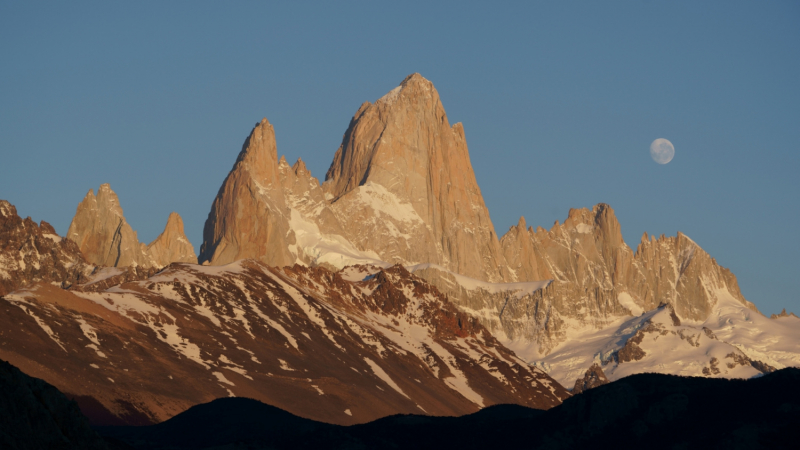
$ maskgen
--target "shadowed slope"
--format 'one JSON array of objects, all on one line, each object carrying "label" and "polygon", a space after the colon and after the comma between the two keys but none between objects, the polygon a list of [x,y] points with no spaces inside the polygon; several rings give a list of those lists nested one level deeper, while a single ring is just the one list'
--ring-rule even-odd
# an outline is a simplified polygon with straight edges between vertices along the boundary
[{"label": "shadowed slope", "polygon": [[390,416],[367,424],[344,427],[327,425],[296,417],[271,407],[248,400],[225,399],[196,407],[160,425],[138,428],[130,427],[104,428],[101,433],[121,438],[139,448],[162,449],[210,448],[214,447],[262,449],[269,448],[435,448],[439,449],[534,448],[561,449],[595,446],[600,442],[627,448],[725,448],[793,448],[795,427],[800,419],[800,369],[785,369],[756,379],[734,380],[691,378],[654,374],[635,375],[591,390],[566,400],[562,405],[545,412],[514,405],[497,405],[462,417],[433,417],[409,415]]},{"label": "shadowed slope", "polygon": [[90,428],[88,420],[81,414],[76,403],[69,400],[53,386],[39,379],[29,377],[7,362],[0,360],[0,448],[7,450],[20,449],[108,449],[107,444]]}]

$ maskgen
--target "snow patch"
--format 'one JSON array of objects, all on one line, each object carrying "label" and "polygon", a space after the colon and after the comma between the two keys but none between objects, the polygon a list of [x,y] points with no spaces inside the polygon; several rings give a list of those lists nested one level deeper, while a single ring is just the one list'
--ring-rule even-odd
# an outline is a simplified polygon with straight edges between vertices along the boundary
[{"label": "snow patch", "polygon": [[291,209],[291,218],[289,222],[290,228],[294,231],[296,242],[291,250],[298,259],[298,263],[303,263],[303,254],[315,264],[328,264],[338,269],[357,264],[369,264],[386,265],[374,251],[360,251],[347,239],[339,235],[323,234],[315,223],[306,219],[297,209]]},{"label": "snow patch", "polygon": [[641,307],[636,304],[631,296],[626,292],[621,292],[618,296],[618,302],[624,307],[631,311],[632,315],[637,316],[641,315],[645,311]]},{"label": "snow patch", "polygon": [[226,378],[223,373],[219,372],[212,372],[213,375],[217,378],[219,382],[224,383],[231,386],[235,386],[235,384],[228,380]]},{"label": "snow patch", "polygon": [[400,85],[390,91],[375,102],[376,104],[381,103],[391,104],[398,96],[403,87],[404,86]]},{"label": "snow patch", "polygon": [[380,366],[370,359],[366,357],[364,357],[365,362],[369,365],[375,375],[382,380],[400,394],[405,397],[409,398],[395,382],[391,378]]},{"label": "snow patch", "polygon": [[278,360],[280,363],[280,368],[286,371],[295,371],[295,369],[293,369],[282,359],[278,359]]},{"label": "snow patch", "polygon": [[268,271],[265,273],[278,283],[283,289],[297,304],[306,315],[310,321],[318,326],[328,339],[332,341],[334,345],[342,351],[346,351],[343,347],[337,343],[321,316],[319,310],[310,304],[297,289],[283,281],[280,277],[273,274]]},{"label": "snow patch", "polygon": [[[52,340],[57,343],[62,350],[67,351],[63,344],[60,341],[57,334],[52,329],[49,325],[48,325],[32,311],[33,304],[24,299],[22,296],[15,293],[16,294],[9,294],[2,298],[18,307],[28,315],[33,318],[37,324],[48,336]],[[24,291],[16,291],[19,293]]]},{"label": "snow patch", "polygon": [[397,221],[424,224],[423,220],[414,209],[411,203],[400,200],[396,195],[387,190],[384,186],[370,181],[358,187],[357,192],[357,199],[362,203],[372,209],[376,212],[376,216],[385,215]]}]

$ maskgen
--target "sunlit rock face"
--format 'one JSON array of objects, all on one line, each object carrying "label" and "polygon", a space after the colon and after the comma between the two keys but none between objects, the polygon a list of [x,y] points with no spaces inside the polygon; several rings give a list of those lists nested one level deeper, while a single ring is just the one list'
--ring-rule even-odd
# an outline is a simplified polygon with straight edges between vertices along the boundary
[{"label": "sunlit rock face", "polygon": [[717,300],[718,292],[725,290],[748,307],[755,308],[741,295],[735,276],[728,270],[722,267],[691,239],[679,232],[676,237],[650,238],[645,234],[635,253],[622,239],[621,228],[612,208],[604,204],[598,204],[592,209],[572,209],[563,224],[556,223],[550,230],[525,228],[524,219],[500,240],[510,268],[515,271],[520,279],[552,279],[557,282],[573,284],[584,290],[613,291],[621,306],[634,313],[653,309],[663,303],[672,304],[680,317],[695,320],[706,319]]},{"label": "sunlit rock face", "polygon": [[81,251],[89,262],[97,265],[113,267],[141,266],[148,267],[153,265],[146,253],[146,247],[138,241],[137,234],[125,220],[118,196],[111,188],[109,184],[104,184],[99,187],[96,197],[93,190],[89,191],[77,208],[76,213],[70,225],[66,237],[78,244]]},{"label": "sunlit rock face", "polygon": [[109,267],[140,267],[146,269],[163,267],[172,262],[198,262],[193,247],[184,233],[182,218],[176,213],[171,213],[164,230],[149,246],[139,242],[137,234],[126,221],[118,196],[111,188],[109,184],[104,184],[99,187],[96,197],[93,190],[89,191],[77,208],[66,237],[77,244],[87,261],[98,266]]},{"label": "sunlit rock face", "polygon": [[283,266],[293,264],[296,258],[289,252],[289,245],[294,244],[294,236],[289,227],[289,212],[285,203],[279,172],[274,129],[267,119],[263,119],[253,130],[246,140],[233,168],[222,185],[213,203],[205,225],[199,259],[201,263],[207,262],[214,265],[225,264],[241,259],[252,258],[273,266]]},{"label": "sunlit rock face", "polygon": [[364,103],[355,114],[329,169],[322,187],[332,200],[332,208],[341,221],[347,220],[346,237],[360,249],[375,251],[383,260],[394,263],[436,263],[460,274],[487,281],[508,281],[511,275],[504,269],[503,259],[496,235],[472,168],[462,124],[450,125],[438,94],[432,83],[418,74],[411,74],[397,87],[373,104]]},{"label": "sunlit rock face", "polygon": [[174,212],[170,214],[164,230],[156,239],[147,246],[147,254],[157,267],[164,267],[173,262],[178,262],[197,263],[197,257],[195,253],[194,248],[184,233],[184,226],[183,221],[179,214]]}]

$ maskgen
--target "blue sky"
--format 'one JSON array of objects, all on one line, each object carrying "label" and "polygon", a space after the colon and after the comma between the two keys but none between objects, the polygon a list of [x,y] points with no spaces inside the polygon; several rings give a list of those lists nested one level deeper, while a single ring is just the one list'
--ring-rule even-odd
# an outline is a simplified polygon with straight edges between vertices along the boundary
[{"label": "blue sky", "polygon": [[[452,123],[463,121],[474,169],[496,228],[500,236],[524,214],[529,225],[549,227],[566,217],[568,210],[604,202],[616,209],[626,241],[635,248],[643,232],[671,235],[683,231],[738,276],[743,294],[767,314],[786,308],[799,312],[800,241],[798,234],[800,95],[800,2],[520,2],[514,3],[334,2],[27,2],[0,2],[0,197],[16,205],[21,215],[49,221],[64,235],[77,205],[87,191],[107,181],[119,195],[127,219],[145,243],[157,237],[173,209],[183,216],[188,236],[199,251],[203,224],[215,195],[254,123],[266,116],[276,127],[278,150],[291,162],[302,156],[314,175],[322,179],[353,113],[363,101],[375,101],[413,71],[420,73],[436,85]],[[649,144],[658,137],[670,139],[677,150],[674,160],[664,167],[650,160]]]}]

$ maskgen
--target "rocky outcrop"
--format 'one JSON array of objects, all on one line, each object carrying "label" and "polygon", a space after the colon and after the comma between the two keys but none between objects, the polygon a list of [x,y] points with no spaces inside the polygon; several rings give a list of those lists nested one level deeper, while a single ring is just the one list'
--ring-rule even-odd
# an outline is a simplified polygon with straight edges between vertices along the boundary
[{"label": "rocky outcrop", "polygon": [[786,309],[785,308],[778,314],[773,314],[769,317],[772,319],[775,319],[787,317],[792,317],[797,318],[799,317],[792,312],[787,313]]},{"label": "rocky outcrop", "polygon": [[185,236],[181,217],[175,212],[170,214],[164,232],[148,245],[139,242],[137,234],[126,221],[117,194],[111,189],[109,184],[104,184],[99,187],[96,197],[91,189],[78,206],[66,237],[76,243],[88,261],[99,266],[124,268],[129,267],[140,267],[147,269],[164,267],[172,262],[183,262],[198,263],[192,245]]},{"label": "rocky outcrop", "polygon": [[193,247],[184,233],[184,225],[182,219],[179,214],[172,212],[169,217],[164,230],[156,239],[147,246],[147,253],[151,261],[153,261],[156,267],[163,267],[168,265],[173,262],[183,262],[197,264],[197,257]]},{"label": "rocky outcrop", "polygon": [[234,166],[223,183],[214,201],[205,224],[199,262],[217,265],[247,258],[257,259],[269,265],[281,267],[296,262],[288,248],[295,243],[294,235],[289,226],[290,212],[286,205],[278,169],[277,151],[273,126],[265,119],[256,125],[245,142]]},{"label": "rocky outcrop", "polygon": [[672,304],[677,315],[682,318],[692,320],[703,320],[708,317],[712,309],[723,295],[729,295],[753,311],[757,311],[754,305],[746,300],[741,293],[735,276],[727,269],[718,265],[715,259],[688,237],[680,232],[674,237],[651,237],[648,241],[646,232],[636,251],[635,258],[638,268],[629,278],[623,281],[635,302],[647,310],[662,303]]},{"label": "rocky outcrop", "polygon": [[69,400],[53,386],[39,379],[28,376],[7,362],[0,360],[0,448],[10,450],[21,449],[61,449],[65,450],[108,449],[107,443],[90,427],[89,422],[81,413],[76,403]]},{"label": "rocky outcrop", "polygon": [[149,267],[153,265],[146,253],[146,247],[139,243],[137,235],[125,219],[118,197],[108,184],[104,184],[99,187],[96,197],[93,190],[89,191],[77,208],[76,213],[70,225],[66,237],[76,243],[88,261],[97,265],[113,267],[141,266]]},{"label": "rocky outcrop", "polygon": [[434,263],[460,274],[487,281],[504,281],[513,278],[506,270],[498,240],[473,172],[462,124],[450,125],[438,94],[432,83],[418,74],[411,74],[397,87],[373,104],[366,102],[356,112],[328,171],[323,189],[331,198],[333,210],[345,226],[346,237],[360,249],[374,251],[385,261],[393,263]]},{"label": "rocky outcrop", "polygon": [[29,218],[21,219],[17,214],[16,208],[5,200],[0,200],[0,296],[36,282],[54,283],[60,286],[68,287],[83,280],[94,268],[86,262],[76,243],[58,236],[51,224],[43,221],[38,225]]},{"label": "rocky outcrop", "polygon": [[100,292],[121,284],[129,282],[143,280],[157,273],[161,269],[156,267],[130,266],[122,268],[95,266],[92,271],[84,276],[76,283],[70,286],[71,290],[86,292]]},{"label": "rocky outcrop", "polygon": [[574,387],[571,392],[574,395],[599,386],[610,383],[603,371],[599,364],[595,363],[587,370],[583,378],[576,380]]},{"label": "rocky outcrop", "polygon": [[[579,327],[587,329],[602,329],[615,320],[628,314],[628,310],[619,304],[617,290],[586,289],[573,283],[553,281],[518,283],[481,284],[436,267],[425,267],[414,272],[448,295],[452,302],[471,315],[478,318],[497,337],[507,344],[513,341],[517,346],[514,351],[527,350],[521,353],[534,362],[541,355],[545,355],[567,339],[567,332],[570,327]],[[534,357],[527,351],[529,347],[536,349]]]}]

